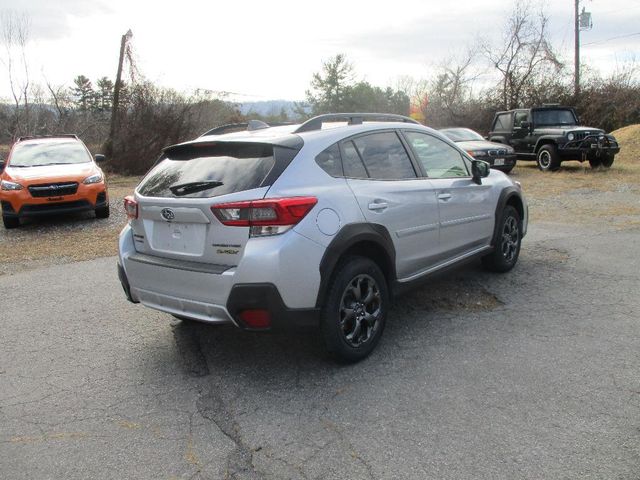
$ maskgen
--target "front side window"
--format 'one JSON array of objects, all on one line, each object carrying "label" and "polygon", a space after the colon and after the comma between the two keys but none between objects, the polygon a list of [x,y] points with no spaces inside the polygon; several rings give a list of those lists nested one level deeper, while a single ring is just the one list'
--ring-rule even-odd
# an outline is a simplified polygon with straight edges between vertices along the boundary
[{"label": "front side window", "polygon": [[469,173],[466,164],[462,155],[459,151],[443,141],[430,135],[416,132],[405,132],[405,135],[413,151],[426,172],[428,177],[435,178],[469,177]]},{"label": "front side window", "polygon": [[528,121],[528,113],[526,112],[516,112],[514,118],[514,124],[516,127],[520,127],[522,122]]},{"label": "front side window", "polygon": [[367,135],[355,138],[353,142],[358,153],[370,178],[380,180],[403,179],[416,178],[416,173],[409,157],[402,143],[395,132],[382,132]]},{"label": "front side window", "polygon": [[501,114],[497,116],[493,130],[496,131],[507,131],[511,129],[511,113],[504,113],[506,114]]},{"label": "front side window", "polygon": [[92,159],[85,147],[78,141],[50,142],[30,142],[17,144],[11,154],[10,162],[10,166],[15,167],[28,167],[50,165],[56,165],[75,164],[91,162]]}]

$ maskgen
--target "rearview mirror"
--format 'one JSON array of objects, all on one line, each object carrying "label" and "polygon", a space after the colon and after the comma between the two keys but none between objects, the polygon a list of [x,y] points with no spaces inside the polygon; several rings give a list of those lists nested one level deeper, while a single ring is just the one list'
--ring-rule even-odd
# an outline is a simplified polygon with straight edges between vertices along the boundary
[{"label": "rearview mirror", "polygon": [[482,183],[481,179],[487,177],[490,172],[490,165],[486,162],[479,160],[472,160],[472,178],[475,183],[479,185]]},{"label": "rearview mirror", "polygon": [[96,162],[99,163],[104,162],[106,159],[105,155],[101,154],[96,154],[95,157],[94,156]]}]

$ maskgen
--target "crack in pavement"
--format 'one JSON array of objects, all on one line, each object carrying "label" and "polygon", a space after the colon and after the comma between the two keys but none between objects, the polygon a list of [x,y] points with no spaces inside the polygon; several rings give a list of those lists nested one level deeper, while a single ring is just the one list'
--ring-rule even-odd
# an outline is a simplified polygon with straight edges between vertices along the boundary
[{"label": "crack in pavement", "polygon": [[228,455],[225,470],[225,478],[230,479],[256,480],[265,478],[262,474],[256,470],[253,461],[253,451],[243,440],[240,432],[240,428],[233,416],[216,389],[212,389],[206,394],[201,396],[197,399],[196,406],[198,411],[202,417],[214,423],[223,434],[235,445],[234,450]]}]

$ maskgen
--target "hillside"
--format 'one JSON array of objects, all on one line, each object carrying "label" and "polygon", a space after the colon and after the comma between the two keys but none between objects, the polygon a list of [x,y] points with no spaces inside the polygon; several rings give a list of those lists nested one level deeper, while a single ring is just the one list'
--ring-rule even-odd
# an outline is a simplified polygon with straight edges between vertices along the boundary
[{"label": "hillside", "polygon": [[634,164],[636,165],[640,163],[640,124],[633,124],[611,132],[616,138],[620,144],[621,150],[615,161],[616,164],[623,164],[627,165]]}]

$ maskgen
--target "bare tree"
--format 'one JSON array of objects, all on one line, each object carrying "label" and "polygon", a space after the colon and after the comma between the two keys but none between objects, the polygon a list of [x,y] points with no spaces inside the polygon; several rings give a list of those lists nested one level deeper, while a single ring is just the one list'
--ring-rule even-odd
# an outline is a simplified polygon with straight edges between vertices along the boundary
[{"label": "bare tree", "polygon": [[30,21],[26,14],[21,14],[11,11],[2,11],[0,15],[0,41],[3,50],[1,60],[7,71],[10,87],[15,109],[12,136],[15,137],[23,133],[30,133],[30,104],[29,100],[30,84],[29,69],[26,56],[26,49],[29,37],[29,31]]},{"label": "bare tree", "polygon": [[501,80],[499,85],[502,107],[508,109],[519,107],[527,88],[538,81],[540,76],[549,73],[548,69],[559,70],[563,67],[547,39],[548,18],[543,12],[533,13],[530,2],[525,1],[516,4],[507,24],[500,44],[496,46],[486,43],[482,47],[484,55],[501,75]]}]

